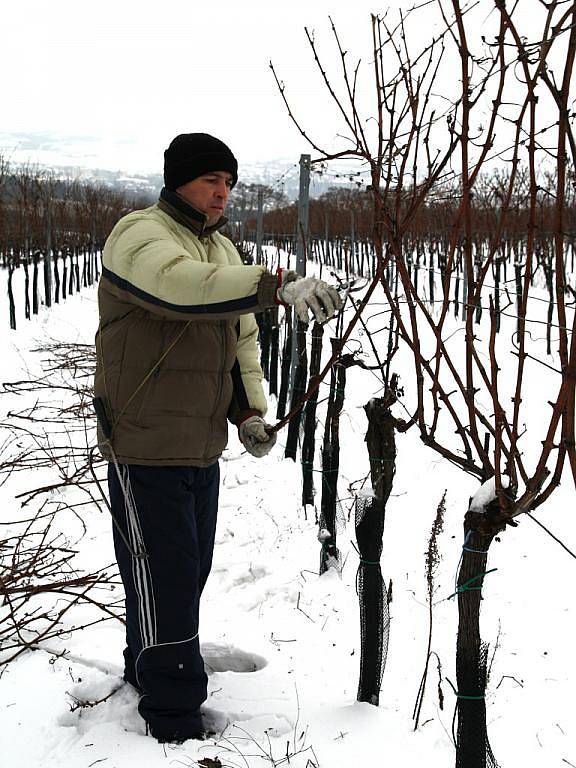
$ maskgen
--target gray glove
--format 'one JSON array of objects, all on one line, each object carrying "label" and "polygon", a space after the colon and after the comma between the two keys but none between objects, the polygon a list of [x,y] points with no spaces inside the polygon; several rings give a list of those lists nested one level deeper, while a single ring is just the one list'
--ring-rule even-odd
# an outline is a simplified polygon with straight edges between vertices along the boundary
[{"label": "gray glove", "polygon": [[309,322],[308,309],[311,309],[315,320],[321,323],[331,318],[342,306],[342,300],[336,288],[319,279],[313,278],[294,278],[292,273],[285,273],[282,277],[282,282],[277,292],[278,301],[294,306],[298,317],[304,324]]},{"label": "gray glove", "polygon": [[277,437],[275,432],[270,434],[265,429],[266,425],[265,421],[259,416],[254,415],[242,422],[239,427],[239,437],[248,452],[255,457],[260,458],[268,454],[276,442]]}]

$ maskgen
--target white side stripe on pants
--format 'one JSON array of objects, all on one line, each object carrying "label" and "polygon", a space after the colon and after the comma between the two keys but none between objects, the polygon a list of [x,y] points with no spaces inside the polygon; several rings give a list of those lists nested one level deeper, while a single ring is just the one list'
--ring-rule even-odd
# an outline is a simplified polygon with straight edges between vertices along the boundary
[{"label": "white side stripe on pants", "polygon": [[[153,645],[156,641],[157,630],[153,588],[150,568],[147,558],[138,558],[132,557],[132,571],[135,588],[138,600],[139,621],[142,647]],[[126,465],[121,465],[121,475],[120,480],[125,500],[126,517],[129,540],[134,551],[144,551],[144,542],[130,481],[129,470]]]}]

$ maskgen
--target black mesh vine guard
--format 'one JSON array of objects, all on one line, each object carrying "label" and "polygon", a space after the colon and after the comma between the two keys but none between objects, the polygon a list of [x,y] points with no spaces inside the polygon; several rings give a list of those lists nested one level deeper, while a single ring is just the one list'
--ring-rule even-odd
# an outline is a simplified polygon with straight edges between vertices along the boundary
[{"label": "black mesh vine guard", "polygon": [[472,528],[470,522],[472,516],[468,512],[464,526],[465,540],[457,583],[459,621],[456,652],[457,700],[456,768],[498,768],[489,742],[487,730],[485,697],[487,677],[487,660],[488,646],[480,639],[480,609],[484,576],[486,572],[488,552],[493,537],[492,533],[482,533]]},{"label": "black mesh vine guard", "polygon": [[256,314],[256,318],[259,330],[260,359],[260,363],[265,381],[270,381],[270,353],[271,331],[271,324],[270,309],[265,310]]},{"label": "black mesh vine guard", "polygon": [[360,559],[357,577],[357,591],[360,605],[361,647],[360,673],[357,699],[378,705],[381,685],[388,649],[390,619],[388,595],[383,581],[380,564],[386,505],[391,492],[395,470],[396,449],[395,444],[395,420],[390,411],[390,407],[396,401],[396,376],[383,398],[370,400],[365,407],[369,423],[366,438],[370,460],[371,494],[358,497],[356,503],[355,526]]},{"label": "black mesh vine guard", "polygon": [[339,444],[330,444],[322,449],[322,483],[321,512],[318,524],[319,528],[318,538],[321,543],[319,575],[324,574],[330,566],[340,567],[340,553],[337,547],[337,534],[338,530],[337,521],[337,484],[339,468]]},{"label": "black mesh vine guard", "polygon": [[[322,487],[321,508],[318,537],[321,543],[320,565],[319,574],[324,573],[331,566],[340,567],[340,555],[337,545],[337,485],[339,470],[339,421],[344,401],[346,381],[346,367],[338,361],[331,370],[330,392],[328,403],[322,453]],[[339,343],[338,339],[332,338],[331,343],[334,351]]]},{"label": "black mesh vine guard", "polygon": [[356,537],[360,554],[360,562],[357,574],[357,591],[360,608],[361,646],[360,672],[357,699],[378,706],[381,684],[387,656],[390,618],[387,593],[384,584],[380,564],[384,518],[382,507],[374,497],[359,497],[356,501],[355,521]]},{"label": "black mesh vine guard", "polygon": [[278,395],[278,374],[279,352],[279,331],[278,308],[276,307],[269,310],[271,318],[270,341],[269,382],[269,391],[271,395]]},{"label": "black mesh vine guard", "polygon": [[285,416],[291,366],[292,344],[292,312],[291,307],[287,307],[285,313],[284,319],[285,337],[282,353],[281,368],[281,376],[280,389],[278,398],[276,418],[279,420]]},{"label": "black mesh vine guard", "polygon": [[459,689],[461,685],[465,690],[476,692],[476,694],[458,694],[457,705],[458,721],[456,739],[456,768],[498,768],[498,764],[493,754],[488,737],[486,725],[486,709],[484,695],[487,677],[487,666],[488,644],[481,643],[473,664],[466,664],[460,675]]},{"label": "black mesh vine guard", "polygon": [[[295,408],[302,400],[306,390],[307,370],[307,359],[306,338],[307,324],[298,319],[296,333],[296,364],[292,389],[291,402],[291,410]],[[296,460],[296,456],[302,416],[302,408],[301,406],[289,423],[285,453],[285,457]]]},{"label": "black mesh vine guard", "polygon": [[[318,390],[316,390],[306,404],[304,414],[304,431],[301,451],[303,484],[302,489],[302,502],[303,506],[314,503],[313,468],[315,449],[316,412],[318,396]],[[312,337],[310,357],[310,385],[314,382],[320,371],[323,335],[324,329],[319,323],[315,323],[312,330]]]}]

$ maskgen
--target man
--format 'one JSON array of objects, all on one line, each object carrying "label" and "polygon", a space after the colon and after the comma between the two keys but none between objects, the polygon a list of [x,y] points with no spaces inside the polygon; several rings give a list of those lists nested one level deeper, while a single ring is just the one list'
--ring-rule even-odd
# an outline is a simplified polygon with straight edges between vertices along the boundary
[{"label": "man", "polygon": [[228,196],[237,180],[237,161],[225,143],[205,133],[177,135],[164,154],[164,185],[157,205],[128,214],[117,223],[105,244],[99,292],[100,323],[96,338],[95,402],[99,407],[99,449],[110,462],[108,476],[116,555],[126,595],[125,679],[140,691],[139,711],[152,735],[162,742],[180,742],[203,735],[200,707],[207,697],[207,683],[198,638],[199,599],[212,564],[219,482],[218,460],[227,442],[227,419],[237,426],[242,443],[253,456],[265,456],[276,442],[263,420],[267,407],[258,360],[257,325],[253,313],[280,303],[294,305],[300,318],[307,320],[309,306],[318,321],[328,320],[341,305],[337,291],[323,282],[280,270],[275,276],[259,265],[244,266],[232,242],[219,233]]}]

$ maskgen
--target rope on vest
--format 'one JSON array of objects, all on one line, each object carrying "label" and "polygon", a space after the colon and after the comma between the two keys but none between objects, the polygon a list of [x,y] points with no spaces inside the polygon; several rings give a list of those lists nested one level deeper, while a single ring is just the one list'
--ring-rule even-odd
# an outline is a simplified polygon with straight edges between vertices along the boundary
[{"label": "rope on vest", "polygon": [[[121,408],[112,425],[107,414],[104,402],[100,397],[93,399],[93,406],[96,413],[98,423],[105,438],[102,444],[109,448],[126,507],[126,514],[137,522],[136,510],[133,497],[122,476],[119,463],[112,442],[114,431],[124,413],[130,404],[174,347],[183,336],[192,321],[187,321],[183,328],[147,373]],[[93,466],[93,456],[96,445],[89,450],[89,468],[118,532],[131,555],[135,558],[140,559],[148,557],[143,542],[140,538],[138,542],[138,551],[134,550],[115,515],[98,479]],[[105,394],[109,398],[108,393],[102,341],[102,334],[101,329],[98,334]],[[134,528],[137,536],[139,529],[135,524]]]},{"label": "rope on vest", "polygon": [[[106,439],[103,444],[107,445],[110,450],[118,479],[125,501],[127,515],[135,517],[136,513],[133,497],[126,485],[122,476],[116,454],[111,442],[112,429],[105,410],[104,404],[101,398],[93,398],[93,404],[99,425]],[[138,540],[138,551],[135,551],[125,534],[120,523],[114,514],[111,505],[104,492],[93,466],[93,455],[97,446],[92,446],[89,452],[89,468],[118,532],[131,555],[135,558],[142,559],[147,557],[143,540]],[[138,531],[137,525],[134,530]]]}]

